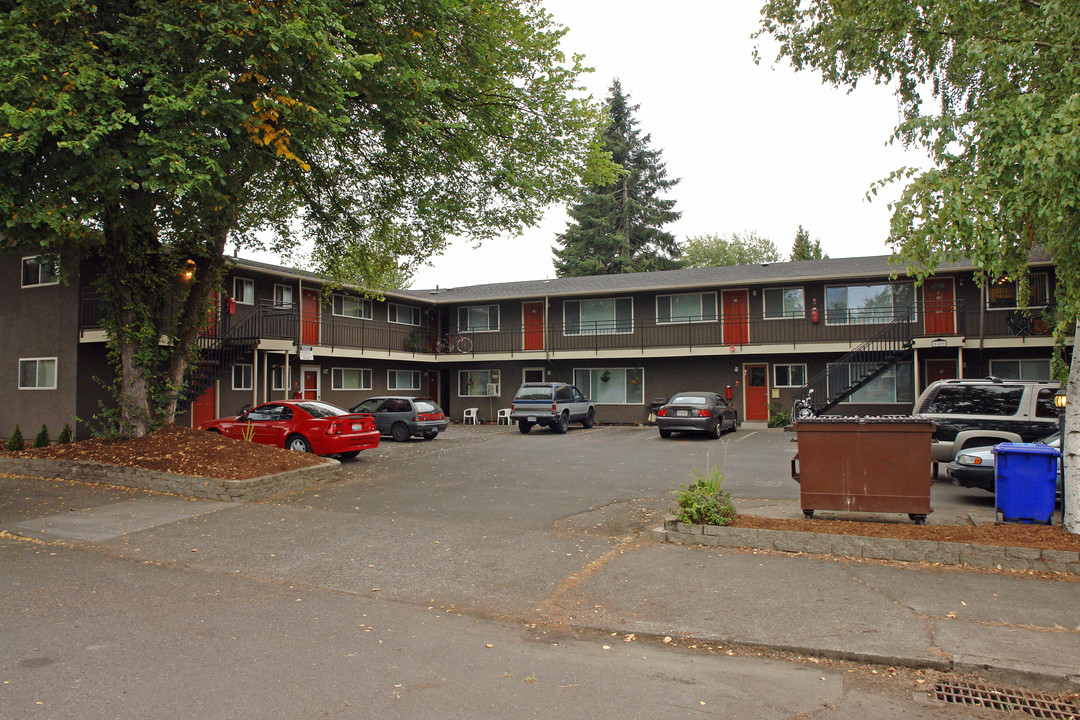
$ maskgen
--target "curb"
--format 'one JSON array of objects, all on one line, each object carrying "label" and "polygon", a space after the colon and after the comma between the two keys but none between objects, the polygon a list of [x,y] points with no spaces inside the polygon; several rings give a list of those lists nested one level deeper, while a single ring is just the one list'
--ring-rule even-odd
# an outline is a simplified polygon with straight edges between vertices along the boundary
[{"label": "curb", "polygon": [[341,462],[327,457],[320,465],[247,479],[235,480],[191,476],[84,461],[20,458],[0,458],[0,472],[44,478],[57,478],[93,484],[111,485],[207,499],[235,502],[260,499],[297,489],[317,486],[333,480],[337,477]]},{"label": "curb", "polygon": [[705,525],[686,525],[669,516],[663,525],[650,531],[654,540],[669,543],[770,550],[792,553],[817,554],[907,562],[921,562],[992,569],[1052,572],[1080,575],[1080,552],[1072,551],[921,540],[912,540],[846,535]]}]

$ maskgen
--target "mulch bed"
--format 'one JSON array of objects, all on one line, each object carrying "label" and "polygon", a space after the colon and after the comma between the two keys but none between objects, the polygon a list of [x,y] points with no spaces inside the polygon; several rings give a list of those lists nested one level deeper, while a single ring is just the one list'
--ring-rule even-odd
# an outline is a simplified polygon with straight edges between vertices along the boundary
[{"label": "mulch bed", "polygon": [[990,524],[980,526],[946,525],[916,525],[912,523],[879,523],[852,521],[840,519],[779,519],[745,515],[738,515],[732,527],[811,532],[832,534],[991,545],[1080,551],[1080,536],[1069,533],[1059,526],[1044,526],[1012,523]]},{"label": "mulch bed", "polygon": [[169,425],[140,438],[116,440],[93,439],[67,444],[55,444],[45,448],[29,449],[14,453],[2,453],[10,456],[92,462],[138,468],[177,474],[233,480],[247,479],[321,464],[325,461],[317,456],[229,438],[213,433],[173,425]]}]

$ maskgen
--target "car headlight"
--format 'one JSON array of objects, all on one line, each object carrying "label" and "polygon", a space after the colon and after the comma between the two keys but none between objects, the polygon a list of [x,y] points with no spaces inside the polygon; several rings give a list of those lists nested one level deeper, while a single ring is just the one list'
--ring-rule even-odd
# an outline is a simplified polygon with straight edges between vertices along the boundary
[{"label": "car headlight", "polygon": [[960,465],[977,466],[982,465],[982,458],[978,456],[965,454],[961,454],[956,457],[956,463]]}]

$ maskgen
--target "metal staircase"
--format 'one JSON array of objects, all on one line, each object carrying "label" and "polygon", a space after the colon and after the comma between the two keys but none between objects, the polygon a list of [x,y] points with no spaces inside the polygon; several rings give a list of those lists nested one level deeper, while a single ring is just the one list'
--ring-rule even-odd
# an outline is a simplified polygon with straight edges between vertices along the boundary
[{"label": "metal staircase", "polygon": [[178,411],[185,410],[235,363],[250,355],[258,343],[259,313],[254,313],[236,323],[231,323],[231,316],[219,311],[196,340],[199,351],[197,360],[189,370],[186,384],[179,397]]},{"label": "metal staircase", "polygon": [[913,337],[911,311],[907,312],[882,328],[862,344],[828,365],[826,369],[811,379],[797,394],[799,398],[793,407],[792,420],[803,419],[824,414],[913,353]]}]

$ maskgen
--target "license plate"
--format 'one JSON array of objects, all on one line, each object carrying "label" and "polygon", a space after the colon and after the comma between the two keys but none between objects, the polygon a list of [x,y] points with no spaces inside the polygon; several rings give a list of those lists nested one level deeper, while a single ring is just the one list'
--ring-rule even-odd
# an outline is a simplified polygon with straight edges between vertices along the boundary
[{"label": "license plate", "polygon": [[353,423],[351,426],[352,431],[361,431],[363,427],[361,423]]},{"label": "license plate", "polygon": [[535,416],[531,416],[527,418],[528,423],[529,422],[534,422],[536,421],[536,417]]},{"label": "license plate", "polygon": [[676,410],[676,415],[680,417],[687,417],[689,414],[689,412],[685,410]]}]

